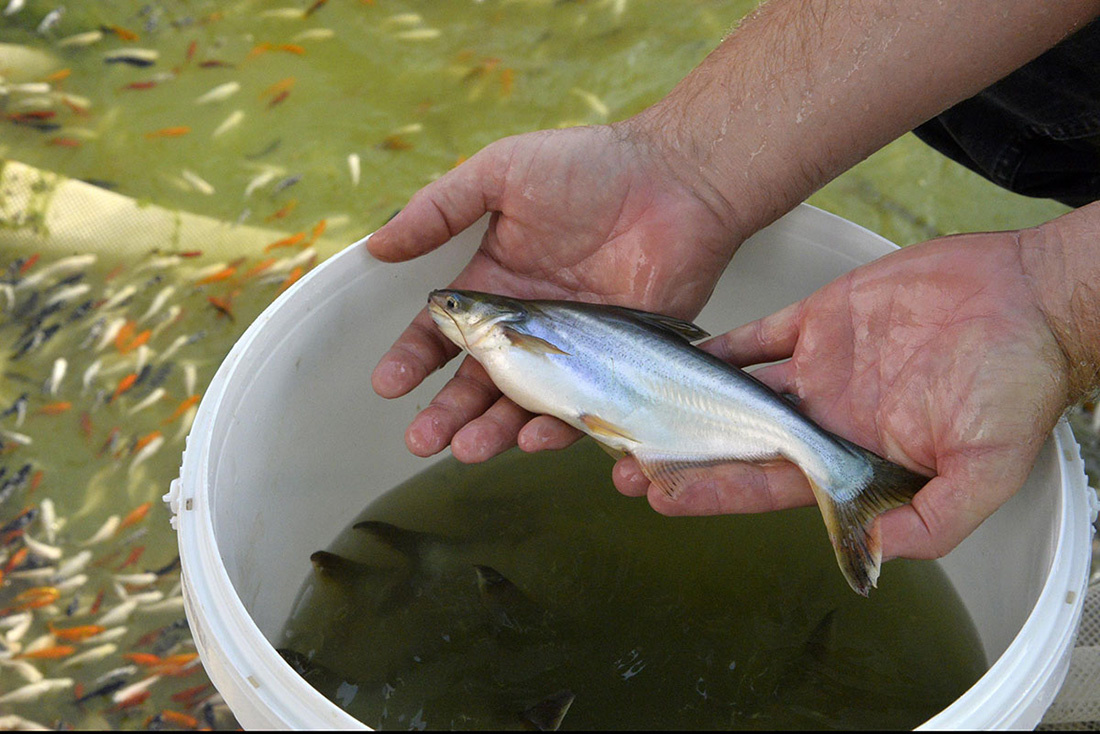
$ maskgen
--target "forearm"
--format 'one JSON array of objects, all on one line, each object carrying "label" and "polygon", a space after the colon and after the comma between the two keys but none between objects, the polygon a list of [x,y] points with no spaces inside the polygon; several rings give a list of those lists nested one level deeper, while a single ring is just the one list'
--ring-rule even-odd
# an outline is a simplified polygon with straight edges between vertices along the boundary
[{"label": "forearm", "polygon": [[1100,13],[1100,3],[1095,0],[1057,3],[1031,0],[960,0],[948,4],[899,0],[771,0],[749,18],[663,100],[627,123],[656,144],[675,170],[735,230],[746,236],[784,213],[823,184],[890,141],[953,104],[972,95],[1042,53]]},{"label": "forearm", "polygon": [[1021,264],[1033,293],[1061,349],[1068,380],[1068,402],[1073,403],[1100,389],[1100,203],[1094,203],[1051,221],[1039,227],[1021,232],[1019,240]]}]

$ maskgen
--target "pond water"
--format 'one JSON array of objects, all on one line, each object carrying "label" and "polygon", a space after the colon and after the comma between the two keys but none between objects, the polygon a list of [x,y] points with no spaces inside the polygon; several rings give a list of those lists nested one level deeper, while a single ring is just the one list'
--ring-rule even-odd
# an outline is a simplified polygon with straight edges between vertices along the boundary
[{"label": "pond water", "polygon": [[[175,540],[159,498],[178,471],[182,441],[198,399],[228,348],[267,303],[319,259],[381,225],[418,188],[501,136],[543,127],[598,123],[624,118],[660,98],[711,49],[755,2],[627,0],[447,2],[372,0],[336,2],[150,2],[70,3],[55,17],[56,3],[29,0],[0,19],[0,160],[9,162],[0,173],[0,415],[0,710],[53,726],[235,725],[195,662],[177,585]],[[1005,193],[905,137],[815,194],[812,202],[906,244],[949,232],[1033,225],[1065,210],[1055,203],[1027,200]],[[74,194],[37,175],[14,177],[15,162],[92,183]],[[216,243],[192,225],[191,213],[224,223]],[[154,233],[143,218],[160,215],[167,229]]]}]

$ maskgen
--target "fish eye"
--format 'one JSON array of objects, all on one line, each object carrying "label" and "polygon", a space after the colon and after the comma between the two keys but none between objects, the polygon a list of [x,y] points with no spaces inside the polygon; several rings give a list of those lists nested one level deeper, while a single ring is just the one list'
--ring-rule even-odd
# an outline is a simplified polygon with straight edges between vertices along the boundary
[{"label": "fish eye", "polygon": [[449,296],[446,301],[446,309],[453,311],[458,309],[459,305],[457,298],[453,296]]}]

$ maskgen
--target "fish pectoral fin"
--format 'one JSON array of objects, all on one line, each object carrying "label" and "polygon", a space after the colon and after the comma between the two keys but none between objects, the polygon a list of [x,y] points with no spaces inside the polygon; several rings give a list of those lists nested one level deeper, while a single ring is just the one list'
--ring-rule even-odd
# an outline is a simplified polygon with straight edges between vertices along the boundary
[{"label": "fish pectoral fin", "polygon": [[636,439],[625,429],[607,421],[593,414],[584,413],[578,417],[588,430],[591,435],[598,440],[605,439],[623,439],[636,442]]},{"label": "fish pectoral fin", "polygon": [[504,327],[503,331],[511,344],[516,347],[537,354],[556,354],[568,356],[570,354],[546,340],[532,335],[523,333],[515,329],[508,327]]},{"label": "fish pectoral fin", "polygon": [[606,453],[612,458],[617,461],[628,455],[627,452],[613,447],[600,441],[596,441],[596,444]]},{"label": "fish pectoral fin", "polygon": [[689,456],[661,455],[635,452],[633,456],[638,462],[643,473],[652,483],[660,488],[670,499],[674,499],[687,484],[701,471],[725,462],[720,459],[701,459]]}]

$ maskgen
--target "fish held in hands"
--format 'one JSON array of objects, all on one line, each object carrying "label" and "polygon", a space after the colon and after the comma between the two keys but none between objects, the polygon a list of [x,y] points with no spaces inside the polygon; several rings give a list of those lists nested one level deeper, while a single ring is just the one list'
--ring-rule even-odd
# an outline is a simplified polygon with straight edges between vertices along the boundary
[{"label": "fish held in hands", "polygon": [[708,334],[691,323],[666,316],[614,306],[562,301],[528,301],[472,291],[436,290],[429,295],[428,309],[441,332],[479,361],[504,395],[529,411],[552,415],[592,436],[610,449],[634,456],[648,480],[673,497],[690,481],[695,470],[731,461],[766,462],[785,459],[797,465],[809,482],[823,516],[840,567],[852,589],[865,596],[877,583],[881,562],[881,545],[877,519],[883,512],[909,502],[928,480],[819,427],[791,404],[749,374],[690,344]]}]

